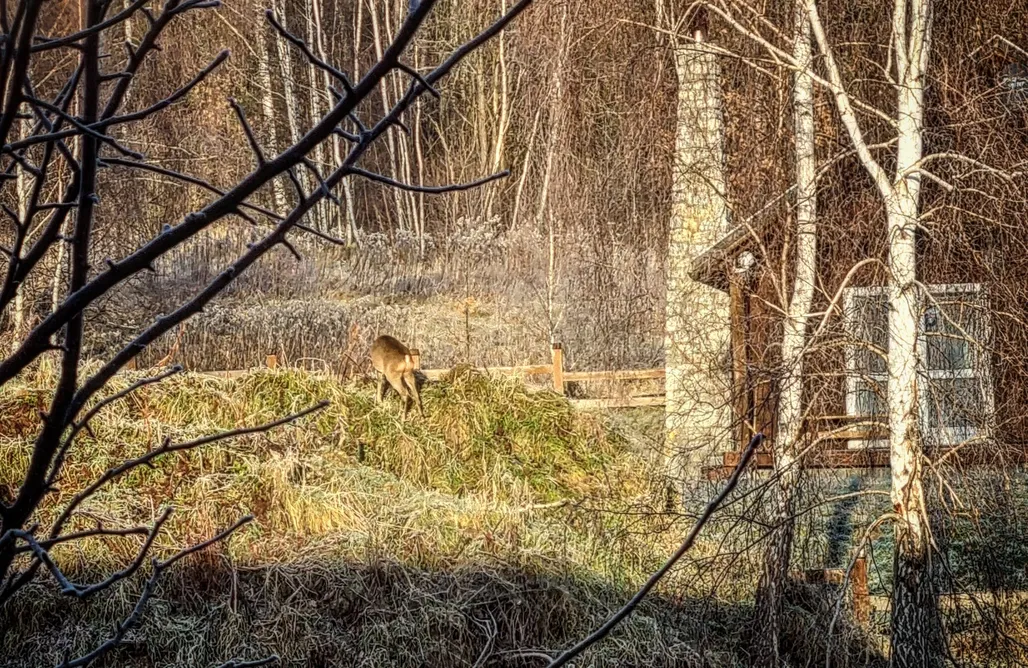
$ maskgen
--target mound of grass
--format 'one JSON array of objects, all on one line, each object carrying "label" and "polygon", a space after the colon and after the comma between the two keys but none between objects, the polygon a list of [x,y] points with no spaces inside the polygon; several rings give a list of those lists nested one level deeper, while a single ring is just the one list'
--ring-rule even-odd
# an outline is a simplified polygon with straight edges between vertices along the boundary
[{"label": "mound of grass", "polygon": [[[163,439],[184,440],[224,430],[265,423],[328,398],[329,407],[293,425],[158,459],[152,467],[140,467],[100,491],[79,513],[81,524],[127,525],[150,522],[165,502],[177,508],[165,538],[171,546],[199,539],[248,512],[259,520],[232,541],[231,551],[251,562],[292,560],[310,549],[361,562],[374,555],[426,567],[451,567],[472,556],[504,558],[581,549],[581,555],[570,563],[588,563],[596,548],[560,533],[568,527],[537,519],[562,502],[648,498],[649,484],[640,463],[616,434],[607,432],[596,417],[575,413],[563,399],[550,393],[528,394],[520,383],[465,373],[423,388],[426,417],[401,421],[400,402],[394,395],[378,406],[370,383],[345,385],[301,371],[259,371],[231,381],[187,373],[141,389],[100,413],[72,452],[59,485],[65,492],[52,497],[39,516],[43,526],[70,495],[110,467],[159,445]],[[14,426],[0,434],[0,486],[14,487],[28,458],[32,432],[26,425],[46,398],[43,390],[20,388],[1,392],[0,405]],[[97,541],[95,557],[117,562],[135,547],[130,540],[119,546]],[[107,390],[117,392],[133,380],[126,376]]]},{"label": "mound of grass", "polygon": [[[460,655],[470,666],[490,634],[490,616],[504,619],[508,648],[566,639],[594,624],[660,563],[682,534],[684,519],[660,515],[663,487],[650,482],[647,463],[597,416],[578,413],[553,393],[530,393],[517,381],[491,379],[465,371],[422,388],[426,417],[401,421],[401,404],[394,394],[379,406],[370,382],[345,384],[297,370],[264,370],[230,380],[186,373],[145,388],[102,410],[71,453],[58,488],[36,517],[43,533],[72,494],[116,464],[158,446],[166,437],[177,441],[270,421],[328,399],[330,406],[289,426],[163,457],[110,483],[83,505],[67,529],[150,524],[168,503],[176,510],[154,548],[162,555],[207,537],[249,512],[257,521],[172,576],[159,592],[136,647],[126,648],[116,665],[186,666],[251,649],[274,650],[289,658],[286,665],[339,665],[348,655],[366,657],[350,665],[461,665]],[[109,632],[110,622],[125,613],[140,585],[138,578],[84,605],[61,598],[44,579],[0,613],[9,633],[0,640],[0,656],[39,656],[21,666],[57,664],[62,651],[83,648]],[[0,391],[0,486],[10,490],[21,481],[47,389],[8,386]],[[138,536],[55,547],[54,559],[70,574],[86,582],[125,566],[139,548]],[[631,625],[639,640],[623,639],[609,657],[639,657],[622,665],[652,665],[640,648],[652,640],[655,622],[644,616]],[[327,646],[318,638],[353,617],[365,620]],[[367,581],[383,571],[395,581],[387,601]],[[546,591],[561,604],[536,607],[530,591]],[[119,392],[139,376],[119,377],[107,391]],[[404,639],[429,631],[436,633],[416,648]],[[269,585],[277,577],[294,584],[293,594]],[[667,629],[667,642],[679,644],[683,628]],[[660,615],[679,617],[667,607]]]}]

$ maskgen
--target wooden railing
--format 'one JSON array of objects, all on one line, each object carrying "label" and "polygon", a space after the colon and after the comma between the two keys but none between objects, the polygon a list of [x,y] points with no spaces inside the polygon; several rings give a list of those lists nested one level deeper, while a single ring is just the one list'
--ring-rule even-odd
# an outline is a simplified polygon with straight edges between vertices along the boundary
[{"label": "wooden railing", "polygon": [[[479,371],[493,375],[521,377],[547,375],[551,377],[553,391],[563,395],[567,394],[567,382],[583,383],[604,381],[617,382],[625,382],[647,380],[662,380],[666,377],[664,368],[644,369],[585,371],[565,371],[563,349],[560,343],[554,343],[551,348],[551,364],[537,365],[490,367],[478,367]],[[593,409],[660,406],[665,404],[664,392],[651,394],[622,397],[578,399],[569,399],[570,403],[581,409]],[[420,364],[421,355],[419,350],[411,349],[416,368],[429,380],[439,380],[452,370],[447,368],[421,369]]]},{"label": "wooden railing", "polygon": [[796,571],[791,574],[793,578],[811,584],[825,584],[843,587],[849,585],[852,595],[852,606],[853,618],[858,624],[867,625],[870,620],[872,605],[872,598],[869,594],[868,573],[866,557],[858,556],[854,561],[847,577],[847,569],[813,569],[801,571]]},{"label": "wooden railing", "polygon": [[[551,363],[517,366],[475,367],[478,371],[491,375],[513,377],[550,376],[553,390],[562,395],[567,395],[567,383],[616,382],[627,382],[665,379],[664,368],[617,370],[583,371],[564,371],[563,347],[558,342],[551,347]],[[578,408],[585,410],[611,408],[662,406],[666,403],[662,387],[660,392],[616,397],[578,399],[572,398],[568,401]],[[421,369],[421,350],[410,349],[416,368],[427,380],[438,381],[453,370],[449,368]],[[203,371],[202,374],[222,378],[236,378],[252,370]],[[265,368],[278,368],[280,364],[277,355],[266,355]]]}]

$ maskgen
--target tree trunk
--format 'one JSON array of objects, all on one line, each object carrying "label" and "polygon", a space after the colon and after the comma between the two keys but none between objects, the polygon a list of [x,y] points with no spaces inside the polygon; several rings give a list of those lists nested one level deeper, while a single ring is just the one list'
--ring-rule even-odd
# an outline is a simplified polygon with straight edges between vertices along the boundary
[{"label": "tree trunk", "polygon": [[720,69],[716,54],[705,47],[702,34],[696,33],[695,39],[685,38],[675,45],[674,59],[678,83],[675,160],[672,177],[672,206],[667,257],[665,360],[666,371],[665,452],[668,474],[684,483],[698,478],[704,460],[728,448],[731,441],[730,379],[722,361],[727,358],[729,341],[729,305],[725,294],[690,278],[692,259],[708,248],[728,230],[728,210],[725,199],[724,142]]},{"label": "tree trunk", "polygon": [[[537,229],[541,229],[547,224],[548,235],[552,236],[552,217],[547,219],[552,179],[553,165],[564,120],[563,108],[564,71],[568,40],[567,9],[565,4],[562,12],[560,24],[560,43],[552,77],[551,94],[548,103],[548,128],[543,176],[540,189],[536,220]],[[481,164],[488,164],[488,152],[482,143],[484,135],[479,139],[480,159]]]},{"label": "tree trunk", "polygon": [[[397,145],[392,130],[387,130],[385,134],[389,166],[391,171],[390,176],[399,180],[403,179],[400,170]],[[381,60],[383,53],[382,38],[378,13],[378,2],[372,0],[370,13],[376,59]],[[406,230],[410,229],[405,212],[405,193],[396,187],[391,189],[397,220],[397,229]],[[380,88],[382,99],[383,113],[388,113],[391,106],[388,81],[384,81]]]},{"label": "tree trunk", "polygon": [[[27,284],[30,276],[26,276],[25,281],[15,287],[15,298],[13,303],[11,345],[12,352],[18,349],[25,326],[27,308],[25,294],[29,287]],[[17,212],[20,221],[27,227],[29,222],[27,219],[31,189],[29,182],[29,174],[20,166],[17,171],[16,182],[16,189],[18,205]],[[19,139],[26,137],[30,130],[27,120],[23,119],[18,122]]]},{"label": "tree trunk", "polygon": [[[344,232],[340,223],[339,236],[345,236],[348,243],[353,243],[357,238],[357,229],[353,201],[352,185],[349,179],[344,179],[342,183],[344,212],[346,220],[346,227]],[[321,0],[310,0],[313,23],[314,41],[318,56],[324,61],[328,62],[321,16]],[[336,167],[342,164],[343,158],[339,135],[333,135],[330,139],[332,166]],[[332,77],[328,71],[322,70],[324,90],[322,91],[325,104],[330,106],[331,102],[328,96],[328,90],[332,85]],[[312,100],[319,100],[318,96],[312,94]],[[359,40],[359,36],[355,36],[355,43]],[[352,75],[357,76],[356,68]],[[359,21],[356,30],[360,29]]]},{"label": "tree trunk", "polygon": [[917,169],[923,156],[924,83],[931,35],[930,0],[897,0],[893,31],[899,53],[897,60],[898,101],[897,110],[898,131],[897,162],[893,197],[886,201],[890,275],[889,306],[888,404],[892,479],[892,502],[897,516],[891,631],[892,665],[898,668],[942,666],[945,652],[938,603],[937,585],[930,567],[930,533],[923,483],[923,447],[918,407],[917,345],[922,296],[916,273],[916,232],[919,222],[921,172]]},{"label": "tree trunk", "polygon": [[[262,113],[273,153],[278,153],[278,129],[274,103],[270,61],[270,51],[267,44],[268,35],[262,30],[257,38],[258,54],[258,78],[262,89],[261,94]],[[275,210],[280,213],[286,210],[287,203],[281,179],[274,179],[271,185]]]},{"label": "tree trunk", "polygon": [[[288,140],[290,145],[294,144],[300,139],[300,132],[298,122],[299,118],[293,76],[294,78],[291,54],[287,43],[284,39],[276,38],[275,43],[281,78],[287,125],[289,132]],[[289,30],[284,3],[280,0],[273,0],[272,9],[284,27]],[[309,192],[307,170],[303,168],[297,168],[294,172],[299,183]],[[272,155],[277,155],[278,149],[277,147]]]},{"label": "tree trunk", "polygon": [[891,33],[896,66],[897,112],[896,174],[891,179],[870,154],[820,20],[816,0],[805,0],[811,25],[824,58],[837,108],[863,166],[873,178],[885,204],[889,259],[887,394],[893,510],[897,516],[891,627],[891,664],[897,668],[942,666],[945,653],[945,640],[939,615],[938,592],[930,564],[930,533],[923,483],[923,454],[917,395],[917,339],[922,297],[917,279],[916,231],[920,221],[920,162],[923,156],[924,83],[930,47],[931,23],[931,0],[895,0]]},{"label": "tree trunk", "polygon": [[[505,49],[505,36],[502,31],[498,36],[498,52],[499,90],[493,85],[494,101],[494,113],[497,117],[496,135],[494,141],[492,162],[489,172],[494,173],[499,172],[502,165],[505,140],[510,121],[509,83]],[[494,204],[502,188],[501,183],[497,182],[486,187],[485,195],[486,199],[486,220],[492,220]],[[506,13],[507,7],[506,0],[501,2],[501,11]]]},{"label": "tree trunk", "polygon": [[804,5],[801,0],[796,3],[794,15],[795,31],[793,54],[797,64],[793,96],[793,111],[795,128],[796,210],[795,277],[783,330],[779,403],[773,448],[776,478],[773,530],[765,551],[762,576],[758,587],[756,603],[758,638],[757,665],[773,668],[781,664],[779,641],[782,625],[783,601],[790,565],[801,470],[799,461],[803,418],[803,373],[804,351],[807,345],[807,325],[812,303],[817,267],[816,178],[815,131],[812,68],[811,30]]},{"label": "tree trunk", "polygon": [[542,108],[540,104],[536,109],[533,120],[532,127],[529,134],[527,146],[523,160],[516,190],[515,195],[512,215],[508,232],[512,233],[520,218],[521,203],[524,190],[530,165],[530,159],[533,153],[533,147],[539,124]]},{"label": "tree trunk", "polygon": [[[319,87],[319,68],[309,61],[307,65],[309,91],[307,108],[308,114],[308,127],[313,127],[321,117],[323,106],[331,106],[331,102],[325,102],[324,98],[328,96],[328,91]],[[322,39],[318,33],[320,22],[316,20],[317,6],[320,0],[307,0],[306,24],[307,30],[307,44],[316,48]],[[312,212],[316,224],[322,229],[331,230],[330,218],[331,206],[330,201],[324,201],[316,206]],[[326,163],[326,146],[322,142],[313,149],[313,162],[318,166],[319,170],[324,170]],[[312,187],[316,187],[316,181],[313,175],[309,175]]]}]

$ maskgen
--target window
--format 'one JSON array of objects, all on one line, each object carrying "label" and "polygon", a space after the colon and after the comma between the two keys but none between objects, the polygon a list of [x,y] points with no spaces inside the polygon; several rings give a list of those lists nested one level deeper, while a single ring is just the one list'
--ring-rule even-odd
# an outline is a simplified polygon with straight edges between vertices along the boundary
[{"label": "window", "polygon": [[[951,446],[987,436],[993,409],[991,375],[987,346],[989,335],[987,301],[985,291],[977,284],[931,286],[923,309],[918,343],[919,393],[922,433],[927,445]],[[847,349],[846,414],[882,424],[887,424],[887,386],[888,310],[886,289],[882,287],[851,288],[845,295],[845,319],[851,342]],[[888,444],[884,440],[851,442],[850,446],[883,447]]]}]

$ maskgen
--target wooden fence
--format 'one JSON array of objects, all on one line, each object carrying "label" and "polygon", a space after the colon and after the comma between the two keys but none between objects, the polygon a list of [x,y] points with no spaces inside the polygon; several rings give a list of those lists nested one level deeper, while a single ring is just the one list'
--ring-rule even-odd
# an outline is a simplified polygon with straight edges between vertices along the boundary
[{"label": "wooden fence", "polygon": [[[635,381],[662,380],[666,377],[664,368],[623,370],[571,371],[565,370],[562,344],[554,343],[551,349],[551,363],[519,366],[475,367],[478,371],[491,375],[525,378],[536,376],[550,376],[553,390],[566,397],[569,383],[593,383],[600,382],[629,383]],[[662,388],[659,392],[645,394],[632,394],[602,398],[570,398],[569,402],[576,407],[585,410],[595,409],[662,406],[666,403],[664,393]],[[416,369],[430,381],[438,381],[450,372],[451,368],[421,369],[421,352],[417,349],[411,349]],[[234,378],[246,374],[251,370],[202,371],[206,375],[223,378]],[[265,368],[278,368],[280,364],[277,355],[267,355],[264,364]],[[133,363],[126,368],[136,368]]]},{"label": "wooden fence", "polygon": [[[551,349],[551,364],[491,367],[481,367],[477,370],[487,374],[522,378],[546,375],[550,376],[553,390],[562,395],[567,395],[568,383],[585,383],[606,381],[618,383],[649,380],[663,380],[665,376],[665,368],[647,369],[586,371],[565,371],[563,349],[560,343],[554,343]],[[661,406],[665,405],[665,397],[662,389],[659,393],[633,395],[607,398],[569,399],[570,403],[579,409],[592,409]],[[449,368],[431,369],[421,369],[420,360],[420,351],[412,348],[411,352],[415,362],[415,366],[428,380],[438,380],[450,372]]]},{"label": "wooden fence", "polygon": [[867,564],[865,556],[859,556],[854,562],[847,582],[846,569],[814,569],[792,573],[792,578],[812,584],[826,584],[843,587],[848,584],[851,590],[853,619],[859,624],[866,626],[869,622],[873,603],[879,603],[873,600],[878,597],[871,597],[869,593]]}]

